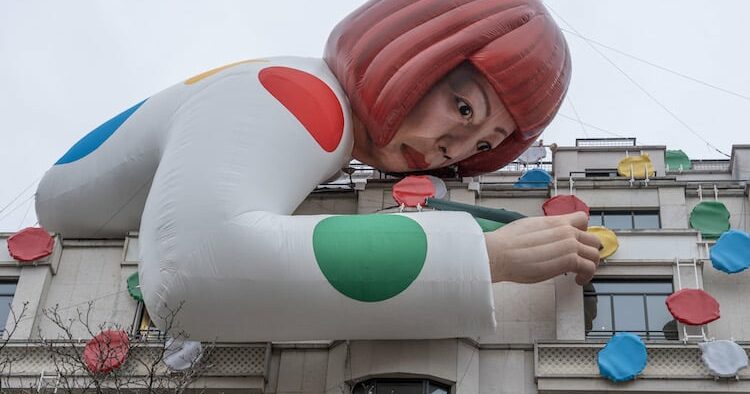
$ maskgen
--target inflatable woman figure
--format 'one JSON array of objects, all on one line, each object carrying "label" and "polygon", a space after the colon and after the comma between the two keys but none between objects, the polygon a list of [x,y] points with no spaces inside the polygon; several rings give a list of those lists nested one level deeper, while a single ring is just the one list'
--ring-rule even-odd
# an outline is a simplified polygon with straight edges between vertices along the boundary
[{"label": "inflatable woman figure", "polygon": [[329,38],[324,60],[287,57],[251,60],[208,71],[150,97],[100,126],[77,143],[48,171],[37,190],[37,211],[42,225],[69,238],[123,237],[128,231],[140,228],[140,283],[147,309],[157,325],[162,325],[168,310],[182,304],[178,325],[196,340],[261,341],[337,338],[356,339],[474,337],[494,332],[493,281],[535,282],[574,271],[580,284],[588,282],[598,264],[597,238],[585,234],[586,216],[576,215],[524,219],[485,234],[469,214],[457,212],[424,212],[419,214],[290,216],[313,188],[343,167],[353,157],[391,173],[453,168],[462,176],[495,170],[518,156],[550,122],[562,102],[570,77],[570,58],[563,36],[539,0],[479,0],[443,1],[386,0],[367,2],[339,24]]}]

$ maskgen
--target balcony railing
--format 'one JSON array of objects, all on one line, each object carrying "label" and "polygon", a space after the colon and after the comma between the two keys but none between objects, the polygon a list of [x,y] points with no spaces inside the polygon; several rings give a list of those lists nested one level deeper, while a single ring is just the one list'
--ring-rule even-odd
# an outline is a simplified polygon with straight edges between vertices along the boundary
[{"label": "balcony railing", "polygon": [[[207,365],[202,376],[229,377],[266,376],[268,362],[270,355],[270,347],[266,344],[209,344],[204,347],[211,353],[206,361]],[[3,359],[13,359],[11,376],[24,376],[33,377],[56,370],[56,366],[47,346],[38,342],[10,342],[3,350]],[[149,364],[153,361],[157,361],[164,342],[140,342],[132,347],[126,363],[122,366],[122,370],[130,376],[142,376],[148,372],[142,369],[144,364]],[[85,342],[54,341],[53,346],[65,348],[69,350],[75,349],[80,350],[85,346]],[[165,370],[166,366],[162,363],[158,363],[160,370]]]},{"label": "balcony railing", "polygon": [[[600,378],[597,360],[597,353],[604,347],[604,343],[564,342],[551,342],[535,344],[536,368],[536,378]],[[698,378],[713,379],[701,360],[701,352],[697,345],[677,343],[672,344],[658,343],[647,343],[648,364],[638,379],[678,379],[685,378],[694,379]],[[740,370],[739,379],[750,379],[750,369]],[[744,345],[746,352],[750,350],[750,346]]]},{"label": "balcony railing", "polygon": [[[382,172],[371,166],[356,161],[352,161],[347,168],[343,168],[343,174],[337,179],[322,184],[317,187],[316,191],[330,190],[335,189],[351,189],[354,183],[361,182],[365,182],[370,179],[384,180],[388,179],[396,181],[400,178]],[[494,175],[503,175],[516,172],[523,172],[532,169],[542,169],[548,172],[552,172],[553,162],[525,163],[514,161],[492,173],[484,174],[489,176]]]},{"label": "balcony railing", "polygon": [[582,139],[576,139],[576,147],[607,147],[636,146],[636,138],[586,138]]},{"label": "balcony railing", "polygon": [[[529,163],[525,163],[514,161],[499,169],[494,173],[520,172],[532,169],[542,169],[551,173],[552,169],[552,162]],[[486,175],[491,175],[491,173]]]},{"label": "balcony railing", "polygon": [[707,172],[729,172],[730,170],[731,162],[728,160],[691,160],[691,164],[692,168],[688,170],[688,169],[675,168],[667,167],[667,172],[671,173],[692,172],[700,171]]}]

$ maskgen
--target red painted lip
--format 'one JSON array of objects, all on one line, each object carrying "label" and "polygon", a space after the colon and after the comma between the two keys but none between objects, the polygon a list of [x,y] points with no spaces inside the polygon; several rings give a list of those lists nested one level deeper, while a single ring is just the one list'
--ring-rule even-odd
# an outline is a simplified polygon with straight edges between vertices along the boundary
[{"label": "red painted lip", "polygon": [[425,161],[425,156],[420,152],[406,144],[401,144],[401,152],[407,163],[407,165],[410,169],[419,170],[424,170],[429,167],[429,163]]}]

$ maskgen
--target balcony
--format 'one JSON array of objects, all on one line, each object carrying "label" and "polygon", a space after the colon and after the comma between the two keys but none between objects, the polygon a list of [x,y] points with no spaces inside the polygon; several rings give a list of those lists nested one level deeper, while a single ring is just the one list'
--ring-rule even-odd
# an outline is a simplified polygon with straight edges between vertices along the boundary
[{"label": "balcony", "polygon": [[[226,392],[237,390],[244,392],[262,392],[268,369],[271,353],[269,344],[209,344],[204,351],[204,359],[203,368],[197,373],[198,379],[192,386],[220,387]],[[55,383],[58,370],[62,369],[68,385],[88,384],[87,375],[81,368],[72,367],[67,361],[56,365],[48,347],[53,346],[67,354],[73,354],[73,350],[81,352],[86,342],[55,341],[47,344],[33,341],[11,341],[2,351],[2,360],[13,360],[5,366],[0,377],[12,387],[54,387],[57,383],[61,389],[66,383],[63,379]],[[126,362],[119,370],[121,376],[126,377],[125,384],[131,383],[137,385],[152,375],[159,379],[166,380],[153,387],[167,387],[176,375],[169,372],[160,360],[163,342],[143,342],[131,343],[130,353]],[[152,370],[147,369],[151,365],[156,365]]]},{"label": "balcony", "polygon": [[[597,352],[604,347],[604,343],[574,342],[544,342],[535,344],[535,376],[539,393],[583,393],[628,392],[644,393],[648,392],[685,393],[726,393],[750,391],[750,369],[741,370],[738,379],[714,379],[708,372],[701,360],[701,352],[696,344],[670,343],[647,343],[648,363],[642,374],[633,381],[616,384],[598,375]],[[741,343],[746,352],[750,350],[750,345]]]}]

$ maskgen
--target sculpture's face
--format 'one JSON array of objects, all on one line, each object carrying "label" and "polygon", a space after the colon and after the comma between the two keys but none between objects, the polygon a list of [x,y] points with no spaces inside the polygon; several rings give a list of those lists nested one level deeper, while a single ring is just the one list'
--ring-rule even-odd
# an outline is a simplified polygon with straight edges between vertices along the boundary
[{"label": "sculpture's face", "polygon": [[411,172],[446,167],[465,159],[477,153],[495,148],[516,129],[516,125],[510,114],[497,96],[488,81],[470,65],[466,64],[458,67],[430,89],[405,119],[392,140],[387,145],[380,147],[375,145],[363,127],[355,127],[355,143],[353,155],[359,160],[387,172]]}]

